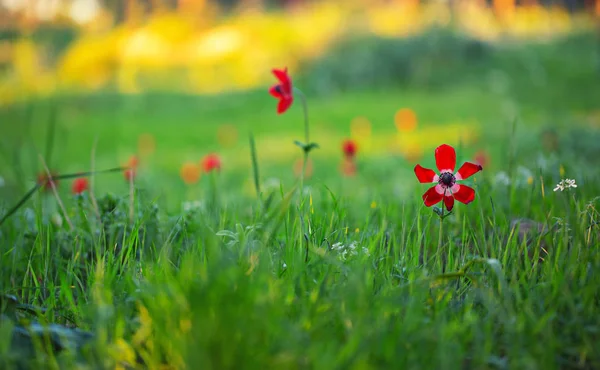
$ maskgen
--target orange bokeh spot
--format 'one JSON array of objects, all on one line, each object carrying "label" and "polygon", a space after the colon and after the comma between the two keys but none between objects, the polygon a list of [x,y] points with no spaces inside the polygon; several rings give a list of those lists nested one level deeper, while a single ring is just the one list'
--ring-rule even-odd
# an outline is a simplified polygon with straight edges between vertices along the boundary
[{"label": "orange bokeh spot", "polygon": [[217,140],[220,145],[224,147],[232,147],[237,143],[238,139],[238,132],[237,128],[233,125],[229,124],[224,124],[219,127],[217,131]]},{"label": "orange bokeh spot", "polygon": [[417,118],[416,114],[412,109],[408,108],[402,108],[397,111],[394,118],[395,123],[397,130],[403,132],[412,131],[416,129],[417,125]]},{"label": "orange bokeh spot", "polygon": [[138,141],[138,149],[139,153],[143,156],[147,156],[151,154],[155,151],[156,147],[155,139],[154,136],[148,133],[144,133],[139,136]]},{"label": "orange bokeh spot", "polygon": [[139,160],[137,156],[133,155],[134,156],[131,156],[127,162],[126,167],[129,167],[134,169],[138,167],[139,163]]},{"label": "orange bokeh spot", "polygon": [[180,171],[180,175],[183,181],[187,184],[193,184],[197,182],[200,178],[201,173],[201,169],[199,165],[193,162],[187,162],[182,165]]}]

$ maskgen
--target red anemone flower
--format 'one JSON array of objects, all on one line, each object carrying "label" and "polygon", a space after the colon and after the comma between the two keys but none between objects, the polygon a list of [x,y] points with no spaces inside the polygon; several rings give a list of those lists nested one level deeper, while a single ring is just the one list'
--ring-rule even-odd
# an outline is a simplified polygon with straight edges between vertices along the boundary
[{"label": "red anemone flower", "polygon": [[82,193],[88,189],[89,185],[87,178],[78,178],[73,181],[72,188],[72,192],[76,195],[82,194]]},{"label": "red anemone flower", "polygon": [[221,168],[221,161],[218,155],[216,154],[210,154],[206,156],[205,156],[202,161],[202,166],[205,172],[207,173],[213,170],[220,170]]},{"label": "red anemone flower", "polygon": [[123,174],[126,181],[129,182],[133,181],[134,180],[136,176],[136,172],[135,168],[129,168],[125,170],[124,170]]},{"label": "red anemone flower", "polygon": [[280,82],[269,89],[269,93],[276,98],[280,100],[277,106],[277,113],[280,114],[284,113],[291,105],[293,101],[292,87],[292,83],[290,78],[287,72],[287,68],[281,70],[277,69],[273,69],[272,72]]},{"label": "red anemone flower", "polygon": [[52,172],[50,176],[45,172],[38,174],[37,181],[38,183],[43,190],[47,191],[51,191],[54,186],[54,188],[58,187],[58,180],[55,178],[53,178],[57,175],[53,173]]},{"label": "red anemone flower", "polygon": [[346,139],[342,144],[342,149],[345,156],[350,159],[354,158],[356,154],[358,148],[356,142],[350,139]]},{"label": "red anemone flower", "polygon": [[436,165],[439,171],[439,175],[430,169],[424,168],[418,164],[415,166],[414,171],[420,183],[438,183],[426,191],[423,197],[424,203],[428,207],[438,203],[443,200],[448,211],[451,211],[454,205],[454,199],[465,204],[472,202],[475,197],[475,190],[468,186],[456,184],[456,182],[467,178],[482,170],[482,166],[475,163],[465,162],[455,174],[454,172],[456,165],[456,155],[454,147],[444,144],[435,149],[435,153]]}]

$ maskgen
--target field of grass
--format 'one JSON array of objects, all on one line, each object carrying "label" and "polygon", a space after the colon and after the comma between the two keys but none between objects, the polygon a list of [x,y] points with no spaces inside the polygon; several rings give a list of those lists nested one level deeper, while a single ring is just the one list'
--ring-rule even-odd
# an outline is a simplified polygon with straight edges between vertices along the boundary
[{"label": "field of grass", "polygon": [[[83,96],[61,96],[2,109],[0,216],[23,196],[43,169],[39,155],[59,174],[124,166],[132,154],[140,157],[139,171],[132,185],[119,172],[94,175],[94,192],[73,197],[70,180],[60,181],[57,194],[40,191],[0,226],[0,285],[2,316],[0,328],[0,368],[238,369],[243,368],[307,369],[593,369],[600,368],[600,258],[598,161],[600,150],[597,75],[583,74],[557,63],[537,88],[517,70],[508,84],[502,71],[489,72],[488,78],[437,88],[411,86],[348,90],[331,94],[307,94],[312,140],[321,146],[310,153],[312,172],[301,184],[293,169],[303,154],[292,142],[305,138],[300,100],[284,115],[275,114],[276,101],[264,90],[200,97],[157,92],[131,96],[106,93]],[[420,198],[429,186],[419,183],[412,169],[417,163],[435,169],[434,149],[444,143],[456,147],[457,167],[484,151],[487,157],[483,171],[464,181],[477,191],[474,203],[458,204],[443,220]],[[199,162],[207,153],[217,153],[223,162],[220,172],[203,173],[198,184],[186,185],[178,175],[183,162]],[[350,136],[358,143],[357,174],[343,176],[341,142]],[[399,131],[394,116],[400,108],[410,108],[419,119],[415,130]],[[255,136],[261,195],[255,193],[248,134]],[[561,179],[575,179],[578,187],[554,190]],[[153,140],[140,146],[140,137]]]}]

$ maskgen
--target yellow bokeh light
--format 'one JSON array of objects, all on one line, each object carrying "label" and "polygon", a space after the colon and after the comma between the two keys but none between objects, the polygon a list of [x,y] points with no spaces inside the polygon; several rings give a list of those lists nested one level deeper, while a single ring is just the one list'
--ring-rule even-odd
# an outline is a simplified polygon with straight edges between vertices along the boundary
[{"label": "yellow bokeh light", "polygon": [[362,138],[366,138],[370,137],[372,132],[371,123],[366,117],[362,116],[358,116],[351,121],[351,136],[358,139]]},{"label": "yellow bokeh light", "polygon": [[139,136],[138,141],[138,151],[142,156],[146,156],[150,155],[155,151],[156,147],[155,139],[154,136],[148,133],[144,133]]},{"label": "yellow bokeh light", "polygon": [[219,127],[217,131],[217,140],[220,145],[224,147],[233,147],[237,143],[238,137],[238,132],[237,128],[233,125],[229,124],[224,124]]}]

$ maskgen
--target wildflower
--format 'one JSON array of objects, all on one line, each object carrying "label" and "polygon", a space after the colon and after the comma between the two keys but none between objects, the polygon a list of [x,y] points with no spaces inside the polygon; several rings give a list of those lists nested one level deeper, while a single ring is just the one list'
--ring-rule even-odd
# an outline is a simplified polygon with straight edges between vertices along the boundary
[{"label": "wildflower", "polygon": [[555,192],[559,190],[562,192],[562,191],[567,190],[571,188],[577,188],[577,186],[574,179],[563,179],[558,183],[554,189]]},{"label": "wildflower", "polygon": [[214,170],[220,170],[221,168],[221,161],[218,155],[216,154],[209,154],[203,158],[202,163],[203,170],[207,173]]},{"label": "wildflower", "polygon": [[357,146],[356,142],[350,139],[346,139],[342,144],[342,150],[346,158],[353,159],[355,156],[357,152]]},{"label": "wildflower", "polygon": [[[359,255],[358,243],[354,241],[347,245],[345,245],[339,241],[331,246],[331,249],[337,253],[339,258],[344,261],[351,257]],[[366,256],[370,256],[370,252],[365,246],[359,249],[361,253]]]},{"label": "wildflower", "polygon": [[128,167],[124,172],[124,177],[127,182],[130,182],[134,180],[137,174],[137,168],[139,164],[139,160],[138,160],[137,156],[131,156],[128,161],[126,165]]},{"label": "wildflower", "polygon": [[72,190],[73,194],[78,195],[82,194],[84,191],[88,190],[89,184],[87,178],[81,177],[83,178],[78,178],[74,180],[72,186]]},{"label": "wildflower", "polygon": [[58,180],[54,178],[57,175],[51,173],[50,176],[45,172],[38,174],[37,183],[44,189],[42,190],[49,191],[53,189],[51,188],[55,188],[58,187]]},{"label": "wildflower", "polygon": [[182,203],[182,207],[184,212],[190,212],[202,209],[204,206],[204,202],[197,200],[195,201],[186,201]]},{"label": "wildflower", "polygon": [[291,105],[293,101],[292,87],[292,83],[290,78],[287,72],[287,68],[281,70],[277,69],[273,69],[272,72],[280,82],[269,89],[269,93],[276,98],[280,100],[277,107],[277,113],[280,114],[284,113]]},{"label": "wildflower", "polygon": [[130,169],[126,169],[123,174],[126,181],[129,182],[134,180],[136,176],[136,170],[133,168],[128,168]]},{"label": "wildflower", "polygon": [[451,211],[454,205],[454,199],[465,204],[472,202],[475,197],[475,191],[470,186],[456,184],[456,182],[466,179],[483,169],[481,165],[465,162],[455,174],[456,154],[454,148],[446,144],[444,144],[435,149],[435,153],[436,165],[439,171],[439,175],[430,169],[424,168],[418,164],[415,166],[414,171],[420,183],[438,183],[429,189],[424,193],[423,198],[425,205],[429,207],[443,200],[448,211]]},{"label": "wildflower", "polygon": [[510,185],[511,182],[509,177],[506,172],[502,171],[501,171],[497,173],[494,178],[494,183],[497,184],[501,184],[506,186]]},{"label": "wildflower", "polygon": [[180,171],[180,175],[183,180],[186,184],[191,184],[195,183],[199,180],[200,176],[200,167],[196,163],[188,162],[183,164]]}]

